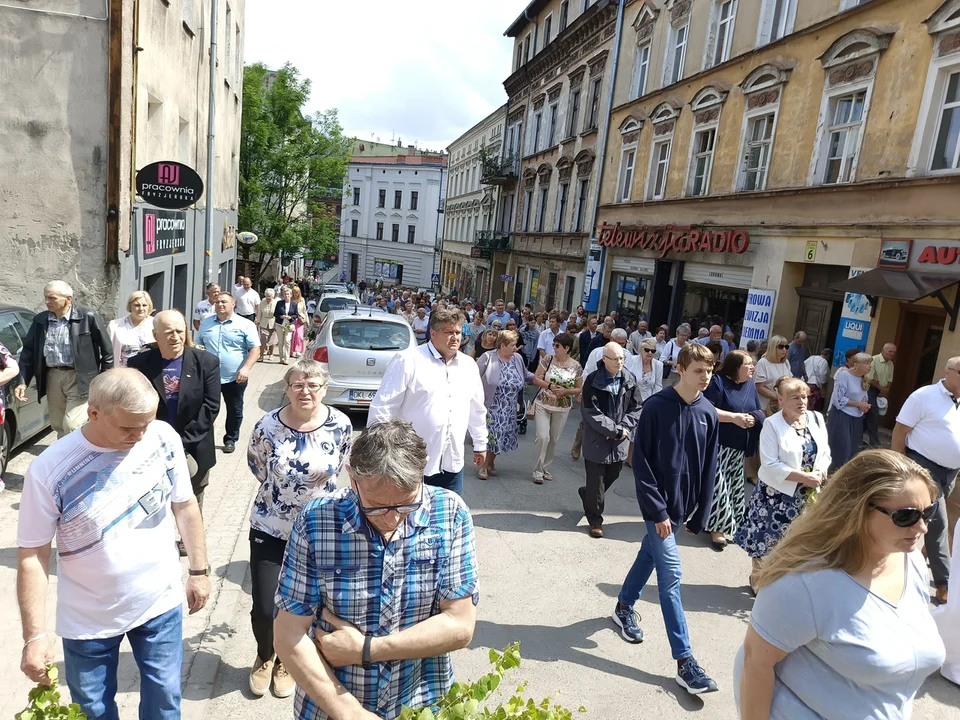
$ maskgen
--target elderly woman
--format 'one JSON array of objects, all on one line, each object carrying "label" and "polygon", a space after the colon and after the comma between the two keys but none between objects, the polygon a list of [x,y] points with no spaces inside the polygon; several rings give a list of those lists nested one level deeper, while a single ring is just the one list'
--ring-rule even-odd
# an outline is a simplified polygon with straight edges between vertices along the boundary
[{"label": "elderly woman", "polygon": [[494,350],[497,346],[496,341],[500,331],[496,329],[489,329],[481,332],[477,338],[474,345],[474,358],[478,359],[483,355]]},{"label": "elderly woman", "polygon": [[302,303],[297,303],[293,297],[293,291],[288,287],[283,287],[281,291],[281,298],[274,304],[274,315],[280,363],[286,365],[291,352],[292,342],[295,333],[296,321],[301,317],[300,313],[303,312],[305,318],[305,309]]},{"label": "elderly woman", "polygon": [[763,417],[756,386],[752,381],[754,370],[754,359],[744,350],[734,350],[726,355],[704,395],[716,408],[719,421],[719,451],[713,505],[706,529],[710,532],[713,548],[723,551],[727,544],[727,537],[733,537],[745,514],[745,458],[756,454]]},{"label": "elderly woman", "polygon": [[761,409],[769,416],[780,410],[776,404],[777,394],[775,387],[781,377],[792,377],[792,372],[787,360],[789,342],[783,336],[775,335],[769,339],[766,352],[756,364],[754,379],[760,399]]},{"label": "elderly woman", "polygon": [[514,451],[518,448],[517,407],[517,395],[525,385],[531,383],[534,377],[525,366],[522,356],[516,354],[517,332],[504,330],[497,335],[495,352],[485,352],[477,361],[484,392],[485,405],[487,409],[488,444],[485,465],[479,469],[479,477],[486,480],[489,475],[499,475],[495,465],[496,456]]},{"label": "elderly woman", "polygon": [[297,309],[293,326],[290,343],[290,350],[292,358],[299,358],[304,351],[305,347],[305,330],[308,317],[306,311],[306,305],[299,287],[294,285],[292,289],[292,302],[297,303]]},{"label": "elderly woman", "polygon": [[780,378],[775,388],[781,410],[764,421],[759,442],[760,465],[759,474],[760,483],[748,500],[745,520],[735,534],[735,541],[753,559],[753,570],[750,576],[750,588],[756,592],[762,561],[780,541],[790,525],[815,498],[826,479],[831,457],[826,425],[821,414],[807,409],[809,390],[804,381],[791,377]]},{"label": "elderly woman", "polygon": [[111,321],[108,325],[108,334],[111,339],[116,367],[126,367],[128,362],[129,358],[139,353],[145,345],[154,342],[153,331],[153,304],[150,295],[144,291],[135,291],[129,296],[126,306],[128,312],[126,316]]},{"label": "elderly woman", "polygon": [[532,383],[541,388],[534,401],[537,458],[533,470],[533,482],[541,485],[544,480],[550,481],[554,479],[549,470],[553,462],[556,445],[576,398],[581,394],[583,369],[572,356],[573,337],[567,333],[561,333],[554,338],[553,354],[545,356],[541,361]]},{"label": "elderly woman", "polygon": [[669,329],[667,325],[662,325],[657,328],[654,338],[658,352],[656,356],[659,359],[669,342],[668,338],[669,334]]},{"label": "elderly woman", "polygon": [[905,456],[888,450],[870,450],[858,455],[835,474],[815,505],[810,507],[766,561],[757,583],[759,589],[743,645],[736,658],[734,685],[742,720],[845,718],[908,719],[914,697],[927,676],[936,671],[944,660],[944,646],[929,610],[929,582],[926,564],[919,550],[928,523],[936,511],[938,489],[927,471]]},{"label": "elderly woman", "polygon": [[258,308],[257,315],[257,325],[259,332],[262,350],[257,362],[263,362],[266,356],[273,356],[274,349],[278,342],[278,337],[276,329],[276,322],[274,314],[277,303],[276,293],[273,288],[268,288],[263,299]]},{"label": "elderly woman", "polygon": [[828,425],[833,463],[831,470],[839,468],[859,451],[863,435],[863,416],[870,408],[867,391],[863,388],[862,379],[870,370],[873,358],[867,353],[857,353],[848,360],[849,369],[837,373],[834,379],[834,386],[829,408]]},{"label": "elderly woman", "polygon": [[289,404],[262,417],[253,430],[248,450],[248,466],[260,485],[250,516],[250,560],[253,607],[251,613],[252,628],[257,644],[257,657],[249,676],[249,689],[258,697],[264,695],[273,683],[273,692],[279,697],[287,697],[294,692],[294,681],[275,657],[273,642],[274,597],[286,546],[294,519],[307,501],[336,491],[336,480],[350,451],[352,440],[352,423],[342,412],[321,403],[327,387],[328,375],[323,366],[312,360],[302,360],[287,370],[284,377],[285,391]]},{"label": "elderly woman", "polygon": [[677,360],[680,350],[689,342],[691,334],[691,325],[684,323],[677,327],[676,332],[676,337],[669,341],[666,346],[661,352],[660,359],[664,366],[664,386],[670,387],[676,384],[679,380],[679,374],[677,368]]}]

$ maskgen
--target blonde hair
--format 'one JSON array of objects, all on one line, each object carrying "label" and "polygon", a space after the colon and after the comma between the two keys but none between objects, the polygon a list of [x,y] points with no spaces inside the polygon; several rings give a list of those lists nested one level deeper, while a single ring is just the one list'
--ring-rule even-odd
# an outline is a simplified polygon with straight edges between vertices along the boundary
[{"label": "blonde hair", "polygon": [[151,296],[146,291],[138,290],[130,294],[126,306],[127,313],[132,312],[132,307],[135,301],[140,300],[145,301],[148,307],[148,314],[152,314],[154,308]]},{"label": "blonde hair", "polygon": [[657,345],[656,341],[652,338],[646,338],[641,341],[640,345],[641,349],[644,348],[651,348],[656,349]]},{"label": "blonde hair", "polygon": [[932,501],[937,498],[938,488],[928,471],[904,455],[886,449],[861,451],[830,478],[816,503],[808,507],[802,515],[791,524],[785,536],[764,561],[757,583],[758,590],[791,573],[825,569],[839,569],[852,575],[865,567],[872,543],[867,527],[868,516],[874,505],[887,501],[902,492],[907,482],[916,479],[926,484]]},{"label": "blonde hair", "polygon": [[773,364],[777,364],[781,362],[786,362],[786,359],[779,361],[777,357],[777,349],[779,345],[789,344],[788,340],[784,337],[779,335],[772,335],[767,342],[767,350],[763,357]]},{"label": "blonde hair", "polygon": [[297,302],[303,298],[302,293],[299,286],[294,285],[292,289],[292,299]]},{"label": "blonde hair", "polygon": [[499,349],[507,345],[511,342],[517,343],[519,339],[519,334],[514,330],[503,330],[498,333],[496,344],[496,348]]},{"label": "blonde hair", "polygon": [[800,392],[806,390],[809,397],[810,389],[806,382],[801,379],[790,376],[782,376],[776,382],[774,387],[778,395],[785,398],[788,394],[795,391]]}]

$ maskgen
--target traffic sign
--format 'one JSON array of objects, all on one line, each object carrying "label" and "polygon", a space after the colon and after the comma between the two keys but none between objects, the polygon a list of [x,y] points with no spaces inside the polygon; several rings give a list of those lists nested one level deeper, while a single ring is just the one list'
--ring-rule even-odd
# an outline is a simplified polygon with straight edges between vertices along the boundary
[{"label": "traffic sign", "polygon": [[431,282],[434,283],[439,283],[440,279],[440,277],[438,273],[432,273],[431,276]]}]

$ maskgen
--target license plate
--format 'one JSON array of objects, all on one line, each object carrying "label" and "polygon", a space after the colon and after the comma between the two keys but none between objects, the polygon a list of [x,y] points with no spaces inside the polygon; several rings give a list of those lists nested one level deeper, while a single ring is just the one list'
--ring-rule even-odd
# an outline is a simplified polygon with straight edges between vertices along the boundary
[{"label": "license plate", "polygon": [[350,390],[350,398],[352,401],[365,402],[371,402],[374,398],[376,394],[376,391],[368,390]]}]

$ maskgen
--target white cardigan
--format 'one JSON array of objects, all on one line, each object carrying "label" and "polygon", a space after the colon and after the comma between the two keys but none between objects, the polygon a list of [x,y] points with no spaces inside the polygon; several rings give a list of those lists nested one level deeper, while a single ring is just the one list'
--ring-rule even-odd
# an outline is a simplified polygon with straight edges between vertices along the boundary
[{"label": "white cardigan", "polygon": [[[760,480],[777,491],[792,496],[798,484],[796,481],[786,481],[787,476],[793,472],[802,470],[803,438],[786,422],[781,411],[769,417],[764,421],[759,440],[760,466],[758,475]],[[819,412],[807,411],[807,425],[813,439],[817,446],[817,454],[813,471],[819,470],[826,476],[831,460],[831,456],[825,420]]]}]

